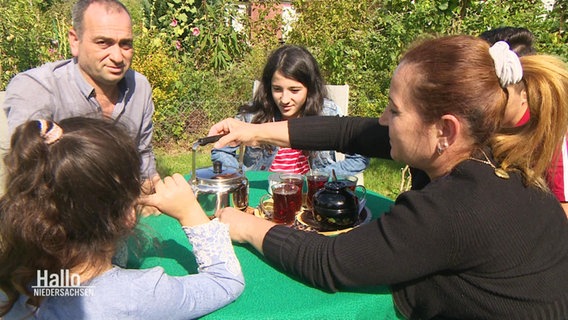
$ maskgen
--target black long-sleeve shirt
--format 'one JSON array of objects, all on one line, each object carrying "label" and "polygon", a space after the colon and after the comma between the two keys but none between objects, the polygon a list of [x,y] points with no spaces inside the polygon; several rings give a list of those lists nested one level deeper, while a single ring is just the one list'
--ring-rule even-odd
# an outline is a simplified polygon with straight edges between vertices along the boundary
[{"label": "black long-sleeve shirt", "polygon": [[320,117],[313,117],[307,120],[298,118],[288,121],[290,140],[293,148],[313,150],[329,150],[330,148],[344,153],[359,153],[365,156],[378,158],[391,159],[388,127],[380,125],[377,118],[347,117],[343,117],[322,116]]},{"label": "black long-sleeve shirt", "polygon": [[[386,159],[392,159],[390,155],[390,147],[388,127],[380,125],[377,118],[347,117],[318,117],[312,121],[307,121],[296,119],[288,122],[289,128],[290,139],[293,143],[292,147],[300,149],[316,148],[311,150],[326,150],[325,147],[340,151],[344,153],[359,153],[365,156]],[[414,168],[410,168],[412,179],[412,189],[421,189],[431,181],[424,171]],[[300,136],[304,131],[300,128],[310,126],[309,135],[301,137]]]},{"label": "black long-sleeve shirt", "polygon": [[[562,209],[553,195],[524,185],[519,174],[511,174],[510,180],[496,177],[492,166],[471,160],[466,160],[455,167],[451,173],[430,183],[421,190],[411,190],[400,195],[391,210],[378,219],[336,237],[327,237],[279,226],[273,227],[266,235],[263,245],[265,257],[285,271],[298,276],[305,282],[329,291],[380,285],[391,285],[396,306],[404,316],[419,319],[441,318],[468,319],[568,319],[568,222]],[[289,121],[291,146],[313,149],[316,143],[321,147],[375,156],[382,153],[372,148],[381,149],[379,135],[371,133],[371,128],[378,125],[377,119],[346,118],[322,119],[311,121]],[[333,144],[319,145],[332,140]]]}]

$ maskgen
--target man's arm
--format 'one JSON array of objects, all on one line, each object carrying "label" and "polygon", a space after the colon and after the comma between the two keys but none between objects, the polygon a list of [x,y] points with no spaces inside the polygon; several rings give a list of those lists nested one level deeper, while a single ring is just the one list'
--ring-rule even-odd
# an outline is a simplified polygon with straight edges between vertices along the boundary
[{"label": "man's arm", "polygon": [[155,160],[155,156],[152,145],[153,125],[152,118],[154,110],[154,104],[150,95],[146,103],[145,109],[141,126],[138,145],[138,149],[140,153],[142,164],[141,171],[143,178],[147,179],[157,174],[156,164]]}]

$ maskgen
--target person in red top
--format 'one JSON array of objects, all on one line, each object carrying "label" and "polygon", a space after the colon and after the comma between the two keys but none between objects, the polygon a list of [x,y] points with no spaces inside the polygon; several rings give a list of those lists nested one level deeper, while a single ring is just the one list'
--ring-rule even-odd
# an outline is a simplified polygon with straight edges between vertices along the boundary
[{"label": "person in red top", "polygon": [[[266,123],[310,116],[343,116],[342,111],[333,101],[327,98],[327,90],[317,62],[311,53],[303,46],[287,44],[279,47],[270,54],[264,67],[258,87],[255,91],[252,101],[240,107],[236,118],[242,121],[253,123]],[[334,172],[339,175],[355,175],[364,171],[369,164],[369,159],[357,154],[347,154],[343,160],[337,157],[334,150],[319,150],[280,148],[274,145],[246,146],[242,159],[242,163],[238,163],[237,147],[228,147],[211,150],[211,161],[220,161],[224,167],[237,167],[241,164],[244,170],[249,170],[283,172],[305,174],[311,169],[321,170],[330,174]]]},{"label": "person in red top", "polygon": [[[488,42],[492,45],[499,41],[504,41],[508,43],[511,50],[519,56],[532,55],[537,54],[536,50],[533,46],[535,39],[534,35],[528,29],[512,27],[500,27],[483,32],[478,36]],[[513,93],[510,97],[505,114],[503,125],[506,127],[520,126],[526,124],[530,118],[530,114],[527,103],[526,89],[523,81],[509,86],[508,90]]]},{"label": "person in red top", "polygon": [[309,171],[310,167],[309,165],[308,158],[303,151],[290,148],[279,148],[278,152],[275,157],[268,171],[277,172],[284,172],[291,173],[304,174]]},{"label": "person in red top", "polygon": [[[532,55],[537,54],[537,50],[533,46],[535,38],[532,32],[525,28],[510,27],[506,26],[489,30],[482,33],[478,36],[492,44],[498,41],[504,41],[508,43],[512,51],[516,53],[519,57],[527,55]],[[557,153],[547,174],[547,182],[551,191],[559,201],[568,217],[568,162],[567,158],[568,152],[566,137],[565,136],[561,149]],[[510,97],[507,107],[504,119],[504,126],[518,127],[526,124],[530,118],[530,114],[527,102],[527,94],[524,81],[509,86],[509,92],[513,93]]]}]

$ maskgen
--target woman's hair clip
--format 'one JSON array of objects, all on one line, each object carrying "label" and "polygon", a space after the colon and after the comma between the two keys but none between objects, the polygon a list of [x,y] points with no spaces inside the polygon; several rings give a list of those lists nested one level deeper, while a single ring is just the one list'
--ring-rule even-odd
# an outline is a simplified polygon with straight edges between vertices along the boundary
[{"label": "woman's hair clip", "polygon": [[62,129],[56,123],[52,121],[50,127],[49,124],[46,120],[42,119],[38,120],[40,129],[40,135],[44,140],[47,145],[50,145],[58,141],[61,137],[63,133]]},{"label": "woman's hair clip", "polygon": [[489,52],[494,61],[497,77],[498,77],[502,88],[506,88],[508,85],[515,84],[521,81],[523,74],[522,66],[519,58],[516,53],[510,50],[509,44],[504,41],[498,41],[490,47]]}]

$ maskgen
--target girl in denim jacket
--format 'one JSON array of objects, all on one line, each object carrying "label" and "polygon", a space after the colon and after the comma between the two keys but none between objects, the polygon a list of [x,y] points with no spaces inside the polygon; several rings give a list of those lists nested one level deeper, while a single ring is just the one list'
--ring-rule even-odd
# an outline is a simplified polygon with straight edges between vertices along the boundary
[{"label": "girl in denim jacket", "polygon": [[[284,45],[273,52],[269,57],[263,71],[262,78],[251,103],[241,106],[236,117],[240,120],[253,123],[261,123],[285,120],[307,116],[323,115],[328,116],[343,116],[338,106],[332,101],[326,98],[326,90],[324,81],[316,61],[309,51],[300,46],[292,45]],[[337,161],[335,151],[305,151],[293,150],[298,152],[297,164],[289,172],[305,173],[311,168],[325,171],[331,173],[333,169],[337,175],[353,175],[361,172],[366,169],[369,164],[369,159],[358,154],[346,155],[344,160]],[[274,163],[280,161],[277,156],[281,150],[278,146],[262,145],[253,147],[247,146],[244,151],[243,162],[243,170],[270,171],[284,171]],[[212,161],[221,161],[224,166],[238,167],[238,147],[226,147],[219,149],[213,149],[211,155]]]}]

